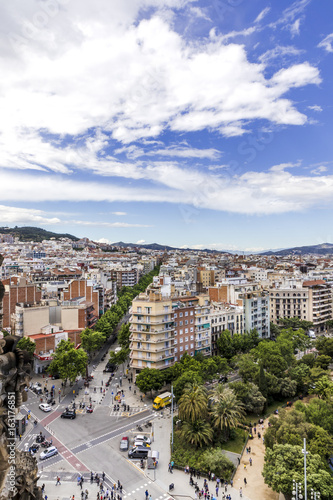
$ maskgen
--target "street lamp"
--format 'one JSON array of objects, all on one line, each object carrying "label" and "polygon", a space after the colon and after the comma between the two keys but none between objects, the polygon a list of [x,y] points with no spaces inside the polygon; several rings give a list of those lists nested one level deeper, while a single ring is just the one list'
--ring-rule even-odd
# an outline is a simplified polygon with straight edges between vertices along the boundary
[{"label": "street lamp", "polygon": [[311,500],[320,500],[320,494],[319,492],[315,492],[312,487],[311,489]]},{"label": "street lamp", "polygon": [[302,489],[302,485],[301,483],[297,483],[294,479],[293,481],[292,500],[303,500]]},{"label": "street lamp", "polygon": [[306,440],[304,437],[304,449],[303,447],[302,452],[304,455],[304,499],[307,500],[307,483],[306,466],[306,456],[309,452],[306,451]]}]

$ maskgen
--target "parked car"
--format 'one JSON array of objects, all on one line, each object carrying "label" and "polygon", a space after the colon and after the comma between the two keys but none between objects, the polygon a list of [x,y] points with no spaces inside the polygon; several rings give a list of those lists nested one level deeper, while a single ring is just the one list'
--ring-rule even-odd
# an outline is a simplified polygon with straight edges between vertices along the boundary
[{"label": "parked car", "polygon": [[148,448],[150,448],[150,443],[149,445],[147,441],[135,441],[134,444],[135,448],[137,446],[142,446]]},{"label": "parked car", "polygon": [[145,447],[141,446],[137,446],[139,447],[135,447],[128,451],[128,457],[131,458],[136,458],[143,459],[147,458],[149,449]]},{"label": "parked car", "polygon": [[49,458],[54,455],[58,454],[58,451],[56,447],[55,446],[51,446],[51,447],[47,449],[40,454],[40,460],[43,460]]},{"label": "parked car", "polygon": [[61,418],[65,418],[74,419],[76,418],[76,414],[75,410],[73,410],[65,409],[63,413],[61,414]]},{"label": "parked car", "polygon": [[137,435],[134,439],[135,442],[139,441],[149,443],[147,444],[151,444],[151,442],[150,438],[143,435]]},{"label": "parked car", "polygon": [[123,437],[120,442],[120,450],[123,451],[127,451],[129,447],[129,441],[128,437]]},{"label": "parked car", "polygon": [[40,409],[45,412],[49,412],[53,410],[52,409],[50,405],[46,403],[41,403],[39,406]]}]

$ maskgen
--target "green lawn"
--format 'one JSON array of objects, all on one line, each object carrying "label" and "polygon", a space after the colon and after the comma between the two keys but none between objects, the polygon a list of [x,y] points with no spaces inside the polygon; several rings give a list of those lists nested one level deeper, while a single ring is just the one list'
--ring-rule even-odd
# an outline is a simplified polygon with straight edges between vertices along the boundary
[{"label": "green lawn", "polygon": [[246,440],[247,433],[245,430],[241,429],[235,429],[236,435],[235,439],[234,439],[222,444],[221,447],[224,450],[240,454],[245,443],[245,438]]}]

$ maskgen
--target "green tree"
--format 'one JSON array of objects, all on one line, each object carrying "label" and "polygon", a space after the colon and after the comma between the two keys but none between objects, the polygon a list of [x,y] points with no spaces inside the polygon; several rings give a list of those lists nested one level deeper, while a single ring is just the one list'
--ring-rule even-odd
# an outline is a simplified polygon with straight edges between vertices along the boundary
[{"label": "green tree", "polygon": [[131,336],[130,328],[129,324],[123,324],[121,327],[117,337],[119,345],[124,348],[126,349],[129,348],[130,344],[130,334]]},{"label": "green tree", "polygon": [[291,398],[291,397],[295,396],[295,395],[297,391],[297,382],[287,377],[281,379],[280,384],[280,391],[282,396]]},{"label": "green tree", "polygon": [[159,370],[151,368],[144,368],[139,374],[136,379],[136,384],[140,391],[144,393],[151,391],[157,391],[161,389],[164,381],[162,372]]},{"label": "green tree", "polygon": [[316,358],[314,354],[315,353],[308,353],[310,354],[306,354],[301,358],[300,362],[304,364],[305,364],[311,368],[315,365]]},{"label": "green tree", "polygon": [[229,383],[229,388],[233,390],[239,400],[242,402],[247,413],[253,413],[260,414],[263,412],[266,400],[266,399],[259,390],[258,386],[250,382],[246,383],[240,381],[236,381],[238,382]]},{"label": "green tree", "polygon": [[312,398],[306,405],[300,401],[295,402],[295,410],[302,411],[305,415],[306,421],[322,427],[332,434],[333,434],[333,405],[332,401],[323,400],[318,398]]},{"label": "green tree", "polygon": [[212,396],[213,402],[211,410],[211,414],[214,427],[220,432],[222,432],[222,437],[226,442],[229,438],[231,429],[237,427],[238,425],[243,419],[245,411],[244,406],[237,398],[234,392],[230,388],[225,388],[223,392],[221,393],[212,392]]},{"label": "green tree", "polygon": [[316,381],[315,385],[311,386],[309,391],[310,393],[315,394],[320,398],[323,399],[328,399],[332,397],[333,395],[333,382],[327,377],[329,376],[323,376]]},{"label": "green tree", "polygon": [[181,396],[186,385],[191,384],[202,385],[203,381],[201,374],[198,372],[190,370],[187,370],[182,373],[175,381],[173,385],[173,389],[176,400],[177,402]]},{"label": "green tree", "polygon": [[103,333],[86,328],[86,329],[82,331],[80,335],[81,341],[81,346],[87,353],[90,360],[91,354],[100,349],[100,348],[103,344],[105,341],[105,337]]},{"label": "green tree", "polygon": [[217,347],[220,355],[227,359],[231,359],[234,355],[235,353],[232,344],[232,340],[231,335],[229,330],[224,330],[226,331],[221,332],[221,334],[217,341]]},{"label": "green tree", "polygon": [[182,395],[179,400],[178,404],[179,406],[179,417],[183,420],[191,422],[194,422],[203,418],[206,416],[208,408],[208,400],[206,392],[203,386],[192,384],[188,384],[185,388]]},{"label": "green tree", "polygon": [[315,366],[318,366],[324,370],[328,370],[329,365],[331,362],[331,357],[327,355],[318,355],[315,361]]},{"label": "green tree", "polygon": [[199,469],[203,471],[210,471],[214,473],[216,477],[229,478],[234,468],[234,464],[230,461],[222,450],[218,448],[213,449],[209,449],[203,452],[200,460],[198,466]]},{"label": "green tree", "polygon": [[267,383],[264,369],[262,364],[260,364],[259,375],[258,386],[259,390],[265,399],[267,400],[268,391],[267,388]]},{"label": "green tree", "polygon": [[310,367],[304,363],[300,363],[295,366],[289,369],[288,374],[291,380],[292,380],[296,381],[297,385],[297,390],[298,392],[303,394],[308,392],[308,387],[310,372]]},{"label": "green tree", "polygon": [[85,375],[88,358],[86,352],[82,349],[75,349],[74,344],[69,341],[61,340],[53,356],[53,359],[48,368],[48,373],[58,373],[63,380],[65,385],[69,379],[72,384],[79,375]]},{"label": "green tree", "polygon": [[[273,447],[273,449],[267,448],[265,455],[265,461],[262,474],[267,485],[277,492],[281,492],[285,495],[290,496],[292,491],[293,479],[297,482],[303,483],[304,477],[303,469],[304,461],[304,456],[302,452],[302,446],[295,446],[288,444],[278,444]],[[329,472],[323,468],[323,464],[320,455],[307,454],[307,480],[308,492],[312,488],[316,491],[320,492],[321,498],[327,500],[333,497],[333,479]]]},{"label": "green tree", "polygon": [[239,369],[238,371],[240,376],[244,382],[255,382],[259,371],[259,366],[254,360],[253,355],[249,354],[244,354],[238,358],[237,363]]},{"label": "green tree", "polygon": [[36,344],[28,337],[23,337],[18,341],[17,346],[19,349],[26,350],[29,354],[30,358],[32,358],[36,348]]},{"label": "green tree", "polygon": [[208,444],[212,441],[213,437],[213,431],[210,425],[206,421],[202,420],[197,420],[195,421],[185,421],[182,426],[181,433],[182,437],[188,442],[196,447],[201,447]]},{"label": "green tree", "polygon": [[325,337],[321,337],[317,339],[315,344],[316,348],[319,352],[319,354],[321,354],[329,356],[333,359],[333,338],[331,337],[329,338]]}]

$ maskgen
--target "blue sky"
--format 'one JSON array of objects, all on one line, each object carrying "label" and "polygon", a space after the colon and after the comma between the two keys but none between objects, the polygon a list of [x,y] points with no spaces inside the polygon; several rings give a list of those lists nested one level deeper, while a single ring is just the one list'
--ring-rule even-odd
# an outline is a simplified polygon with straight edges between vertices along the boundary
[{"label": "blue sky", "polygon": [[333,3],[310,0],[269,2],[258,0],[215,0],[208,2],[193,0],[97,0],[93,2],[86,0],[13,0],[0,5],[1,40],[0,145],[1,225],[34,225],[58,232],[66,232],[100,241],[154,242],[182,247],[240,250],[252,251],[333,241],[331,226],[333,195],[332,149]]}]

